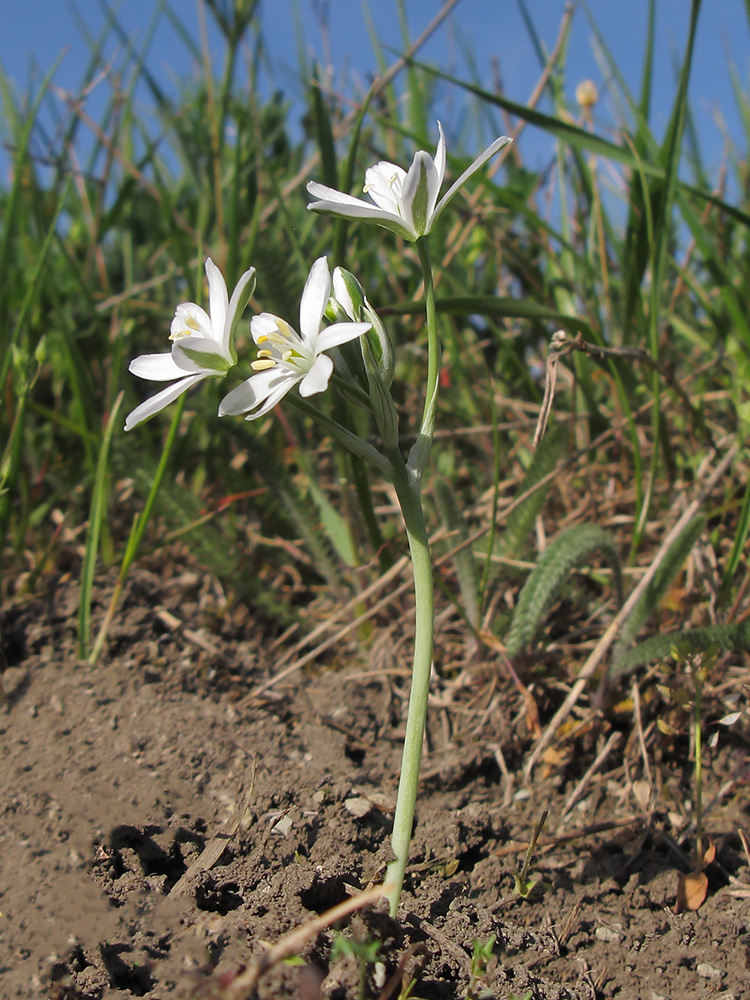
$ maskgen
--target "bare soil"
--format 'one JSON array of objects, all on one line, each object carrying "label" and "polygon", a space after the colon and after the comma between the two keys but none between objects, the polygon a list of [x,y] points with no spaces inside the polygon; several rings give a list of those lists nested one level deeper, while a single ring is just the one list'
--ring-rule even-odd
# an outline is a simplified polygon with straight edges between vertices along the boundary
[{"label": "bare soil", "polygon": [[[228,605],[215,581],[188,566],[172,565],[168,572],[133,572],[105,653],[94,667],[76,654],[77,582],[62,576],[40,582],[34,596],[16,599],[2,611],[5,704],[0,709],[0,997],[43,998],[228,997],[235,976],[271,944],[383,875],[388,847],[408,692],[408,625],[374,645],[364,633],[259,693],[274,674],[283,645],[272,646],[243,608]],[[530,706],[493,655],[478,653],[458,669],[435,675],[412,860],[397,922],[372,905],[341,928],[327,928],[307,938],[296,962],[276,964],[259,982],[260,998],[406,997],[428,1000],[487,997],[544,1000],[742,998],[750,995],[750,867],[740,831],[750,832],[750,761],[747,716],[731,728],[708,726],[720,739],[706,751],[706,827],[717,847],[705,902],[696,910],[675,914],[678,875],[688,870],[694,793],[688,736],[666,737],[657,729],[644,684],[641,728],[635,727],[633,702],[612,703],[604,714],[585,704],[525,783],[521,767],[533,743],[536,709],[543,725],[564,697],[565,683],[525,679],[536,701]],[[541,882],[525,900],[514,892],[514,879],[537,821],[545,808],[550,813],[529,871]],[[333,943],[343,937],[358,944],[380,943],[373,961],[362,963]],[[614,731],[621,734],[566,812],[566,803]],[[195,862],[218,835],[223,849],[214,862]],[[748,683],[747,665],[725,667],[732,685]],[[476,945],[494,939],[487,961],[471,964]],[[111,580],[98,583],[100,616],[111,591]],[[453,642],[448,623],[438,633],[438,646]]]}]

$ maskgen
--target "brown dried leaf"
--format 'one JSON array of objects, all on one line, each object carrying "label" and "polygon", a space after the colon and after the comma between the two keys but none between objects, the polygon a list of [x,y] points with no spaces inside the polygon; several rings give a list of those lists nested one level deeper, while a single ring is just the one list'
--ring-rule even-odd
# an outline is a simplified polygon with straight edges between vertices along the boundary
[{"label": "brown dried leaf", "polygon": [[716,859],[716,846],[713,841],[709,841],[708,845],[705,850],[703,856],[703,865],[704,867],[711,864]]},{"label": "brown dried leaf", "polygon": [[640,808],[645,812],[648,808],[651,796],[651,789],[649,783],[642,778],[633,782],[632,788],[634,796]]},{"label": "brown dried leaf", "polygon": [[685,875],[680,875],[678,879],[677,897],[674,909],[674,914],[679,914],[687,910],[695,911],[699,909],[706,897],[708,888],[708,879],[705,873],[701,872],[691,872]]},{"label": "brown dried leaf", "polygon": [[678,730],[673,727],[663,719],[657,718],[656,722],[657,726],[661,733],[667,736],[674,736],[678,735]]},{"label": "brown dried leaf", "polygon": [[542,734],[539,711],[535,698],[525,686],[522,690],[525,709],[525,719],[528,731],[532,738],[536,740],[540,738]]}]

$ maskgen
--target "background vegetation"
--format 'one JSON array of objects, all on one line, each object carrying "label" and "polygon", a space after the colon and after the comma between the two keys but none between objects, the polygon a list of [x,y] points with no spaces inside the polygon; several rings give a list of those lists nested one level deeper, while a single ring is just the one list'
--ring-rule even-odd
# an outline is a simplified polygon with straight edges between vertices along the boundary
[{"label": "background vegetation", "polygon": [[[515,144],[456,201],[431,240],[446,357],[431,481],[427,482],[444,615],[455,631],[438,642],[439,667],[450,669],[480,642],[502,641],[517,658],[535,646],[562,650],[553,667],[542,658],[535,668],[573,677],[618,609],[620,568],[634,612],[610,659],[620,675],[664,650],[636,647],[646,633],[704,628],[696,642],[744,649],[750,508],[745,447],[750,369],[748,159],[750,100],[738,79],[735,100],[746,131],[734,137],[718,175],[708,173],[687,96],[700,3],[694,2],[671,118],[661,133],[652,126],[653,16],[640,88],[633,94],[600,40],[619,121],[601,122],[595,92],[582,90],[572,106],[566,60],[571,12],[565,14],[553,52],[545,52],[528,17],[528,30],[538,55],[538,88],[526,107],[420,61],[419,47],[404,39],[405,60],[377,50],[382,69],[360,128],[357,115],[366,95],[333,92],[317,66],[301,66],[309,103],[301,130],[281,91],[261,100],[254,84],[262,53],[258,5],[252,0],[206,0],[205,8],[224,38],[222,60],[209,62],[198,41],[182,33],[204,71],[169,98],[111,14],[107,31],[123,46],[117,65],[100,63],[106,37],[94,40],[78,96],[55,93],[53,70],[35,93],[21,94],[0,76],[13,170],[0,195],[0,384],[2,597],[13,600],[69,577],[81,582],[80,645],[82,655],[98,655],[106,637],[91,625],[90,610],[100,572],[125,578],[135,558],[163,567],[174,545],[189,549],[196,565],[215,572],[235,602],[246,603],[257,627],[274,636],[305,614],[320,614],[321,592],[341,606],[377,583],[403,555],[396,510],[386,490],[291,406],[255,423],[215,418],[222,386],[207,385],[126,437],[123,416],[152,389],[128,375],[127,364],[138,354],[166,349],[169,322],[178,301],[205,299],[203,260],[210,253],[231,285],[250,264],[258,269],[256,305],[294,320],[309,264],[321,253],[355,271],[398,344],[397,391],[406,448],[420,412],[424,362],[419,262],[413,249],[384,231],[338,224],[309,214],[304,184],[310,177],[356,192],[367,165],[382,158],[408,165],[416,147],[434,150],[437,117],[446,94],[461,107],[462,128],[449,135],[449,172],[454,178],[495,134],[512,134]],[[546,437],[534,448],[552,334],[559,329],[557,379]],[[525,161],[523,131],[530,124],[548,133],[551,158],[542,170]],[[103,72],[109,79],[111,102],[95,122],[87,116],[85,94]],[[519,589],[543,550],[549,554],[522,601]],[[368,429],[331,396],[338,418]],[[144,117],[136,92],[149,94],[152,116]],[[599,567],[594,575],[575,575],[584,563]]]}]

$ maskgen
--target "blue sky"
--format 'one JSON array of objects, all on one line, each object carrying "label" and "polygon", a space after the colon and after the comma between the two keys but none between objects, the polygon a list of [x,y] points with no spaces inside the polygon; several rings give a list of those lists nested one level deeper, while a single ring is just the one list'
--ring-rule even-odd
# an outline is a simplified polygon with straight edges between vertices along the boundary
[{"label": "blue sky", "polygon": [[[376,66],[363,5],[356,0],[263,0],[263,32],[270,63],[268,74],[291,100],[302,97],[303,87],[298,79],[300,50],[332,70],[336,85],[352,93],[365,87]],[[54,82],[68,91],[77,92],[89,53],[84,33],[97,37],[106,21],[100,0],[24,0],[4,4],[0,60],[4,72],[22,93],[63,54]],[[539,64],[515,0],[462,0],[422,52],[422,59],[467,76],[465,53],[470,51],[479,82],[490,86],[498,69],[506,96],[524,104],[539,76]],[[708,164],[714,174],[721,161],[725,137],[716,119],[720,116],[742,149],[745,145],[731,88],[729,66],[733,62],[744,90],[750,90],[750,30],[743,0],[704,0],[699,26],[691,99]],[[158,20],[148,57],[149,68],[167,90],[200,72],[196,62],[156,0],[129,0],[112,6],[136,45],[142,45],[153,18]],[[591,0],[589,7],[614,58],[629,85],[637,91],[641,74],[648,5],[647,0]],[[675,90],[675,65],[685,46],[690,0],[657,0],[657,40],[653,122],[658,135],[663,131]],[[594,34],[583,7],[576,5],[568,54],[568,80],[572,91],[579,79],[592,78],[604,93],[595,115],[596,128],[604,133],[617,116],[597,55]],[[402,47],[397,0],[371,0],[372,18],[389,62]],[[565,5],[564,0],[527,0],[527,6],[547,50],[553,46]],[[437,0],[406,0],[411,39],[420,33],[443,5]],[[528,129],[522,140],[526,160],[538,167],[550,157],[551,140]],[[194,39],[199,37],[198,3],[193,0],[174,0],[172,6]],[[103,79],[88,99],[87,108],[95,118],[108,101],[108,82]],[[445,118],[460,119],[460,95],[446,93]],[[115,66],[122,53],[111,36],[105,51]],[[209,29],[209,45],[221,69],[217,31]],[[328,30],[321,30],[321,11],[327,12]]]}]

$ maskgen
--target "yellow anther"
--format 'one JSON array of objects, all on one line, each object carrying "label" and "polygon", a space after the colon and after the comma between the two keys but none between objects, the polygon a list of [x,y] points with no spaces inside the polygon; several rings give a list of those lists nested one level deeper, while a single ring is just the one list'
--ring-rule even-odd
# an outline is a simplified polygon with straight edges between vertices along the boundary
[{"label": "yellow anther", "polygon": [[276,366],[276,361],[271,358],[263,358],[253,361],[251,364],[251,368],[255,371],[261,371],[268,370]]}]

